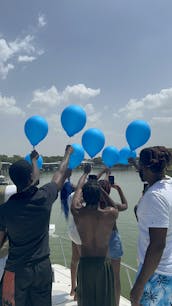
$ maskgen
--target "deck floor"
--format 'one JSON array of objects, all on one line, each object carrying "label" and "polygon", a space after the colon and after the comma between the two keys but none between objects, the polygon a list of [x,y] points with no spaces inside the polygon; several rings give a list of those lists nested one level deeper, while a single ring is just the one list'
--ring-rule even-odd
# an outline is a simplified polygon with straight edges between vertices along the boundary
[{"label": "deck floor", "polygon": [[[73,301],[73,297],[70,297],[69,292],[70,294],[70,271],[69,269],[57,264],[53,264],[55,265],[52,265],[54,273],[53,291],[52,296],[52,305],[55,306],[77,306],[77,302]],[[130,302],[126,299],[123,297],[121,297],[120,302],[120,306],[129,306],[130,304]]]}]

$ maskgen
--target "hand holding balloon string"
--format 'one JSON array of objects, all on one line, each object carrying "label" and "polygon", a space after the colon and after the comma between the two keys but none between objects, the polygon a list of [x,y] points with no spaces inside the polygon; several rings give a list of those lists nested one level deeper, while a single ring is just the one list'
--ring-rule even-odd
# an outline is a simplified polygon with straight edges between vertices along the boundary
[{"label": "hand holding balloon string", "polygon": [[85,174],[89,174],[91,171],[91,166],[88,162],[84,167],[84,172]]},{"label": "hand holding balloon string", "polygon": [[30,155],[31,161],[36,160],[38,160],[39,156],[39,153],[35,150],[33,150]]},{"label": "hand holding balloon string", "polygon": [[65,153],[71,152],[69,153],[71,153],[75,150],[73,148],[69,143],[67,146],[66,144]]}]

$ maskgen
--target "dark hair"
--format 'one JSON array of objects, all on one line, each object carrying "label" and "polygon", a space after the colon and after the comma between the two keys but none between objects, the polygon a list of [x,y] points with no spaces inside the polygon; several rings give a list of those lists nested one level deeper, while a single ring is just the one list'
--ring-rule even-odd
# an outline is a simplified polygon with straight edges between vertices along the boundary
[{"label": "dark hair", "polygon": [[170,151],[166,148],[163,146],[153,146],[155,147],[151,147],[143,149],[140,153],[140,163],[149,168],[150,168],[151,171],[155,173],[162,172],[168,166],[169,166],[172,161],[172,155]]},{"label": "dark hair", "polygon": [[83,197],[84,200],[87,206],[98,206],[98,204],[100,200],[100,188],[96,180],[91,180],[84,184],[84,185],[82,189]]},{"label": "dark hair", "polygon": [[25,160],[19,160],[12,164],[9,169],[9,175],[14,184],[18,187],[16,188],[21,190],[28,186],[29,180],[31,180],[32,166]]}]

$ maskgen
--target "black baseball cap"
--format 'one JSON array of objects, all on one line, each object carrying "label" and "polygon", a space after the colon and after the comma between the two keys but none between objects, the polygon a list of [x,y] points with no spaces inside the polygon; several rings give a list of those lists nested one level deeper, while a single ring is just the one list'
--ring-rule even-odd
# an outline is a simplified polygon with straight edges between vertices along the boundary
[{"label": "black baseball cap", "polygon": [[30,163],[23,159],[21,159],[12,164],[9,169],[9,175],[14,184],[18,187],[23,188],[27,187],[28,183],[31,178],[32,171],[32,167]]}]

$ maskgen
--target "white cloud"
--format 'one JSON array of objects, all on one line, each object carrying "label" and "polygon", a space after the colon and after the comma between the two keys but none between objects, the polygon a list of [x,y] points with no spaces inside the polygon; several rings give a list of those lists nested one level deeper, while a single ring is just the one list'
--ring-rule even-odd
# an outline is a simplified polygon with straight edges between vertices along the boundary
[{"label": "white cloud", "polygon": [[96,125],[99,123],[101,123],[97,121],[101,121],[100,120],[102,116],[102,113],[100,112],[96,112],[88,116],[88,120],[92,123],[96,123]]},{"label": "white cloud", "polygon": [[14,65],[10,64],[8,64],[4,65],[4,64],[0,62],[0,78],[5,79],[6,79],[7,76],[10,70],[14,69]]},{"label": "white cloud", "polygon": [[94,106],[90,103],[88,104],[86,104],[84,108],[87,114],[89,115],[94,113],[95,111]]},{"label": "white cloud", "polygon": [[155,123],[163,124],[167,125],[172,123],[172,116],[170,117],[152,117],[152,123],[155,124],[153,123],[157,124]]},{"label": "white cloud", "polygon": [[100,119],[102,115],[102,113],[101,112],[97,112],[94,107],[93,104],[87,104],[84,106],[85,112],[86,110],[88,120],[90,123],[94,123],[95,121],[97,124]]},{"label": "white cloud", "polygon": [[24,39],[19,39],[18,37],[15,41],[9,42],[9,46],[13,54],[21,52],[23,52],[23,51],[27,53],[28,54],[32,54],[30,53],[35,52],[35,48],[33,44],[34,38],[35,37],[31,35],[27,35]]},{"label": "white cloud", "polygon": [[3,115],[17,115],[24,116],[25,114],[16,104],[16,100],[12,97],[8,97],[2,96],[0,94],[0,114]]},{"label": "white cloud", "polygon": [[125,107],[119,109],[118,113],[121,114],[126,115],[126,117],[130,119],[135,118],[139,118],[143,117],[144,105],[143,101],[138,101],[134,99],[133,99],[129,100],[129,101]]},{"label": "white cloud", "polygon": [[92,97],[94,97],[100,94],[100,89],[94,89],[88,88],[83,84],[76,84],[78,85],[71,86],[67,86],[63,92],[62,93],[62,99],[67,102],[75,99],[76,98],[80,100],[80,101],[83,100],[88,99]]},{"label": "white cloud", "polygon": [[18,62],[31,62],[35,60],[36,58],[36,57],[24,55],[22,57],[21,54],[18,58]]},{"label": "white cloud", "polygon": [[57,106],[60,104],[60,96],[55,86],[52,86],[51,88],[45,91],[42,91],[38,89],[33,92],[33,98],[31,102],[28,106],[28,107],[35,106],[40,106],[40,105],[46,108]]},{"label": "white cloud", "polygon": [[60,115],[58,114],[52,114],[47,118],[48,124],[49,122],[49,127],[52,128],[53,128],[54,132],[58,133],[62,131],[61,121],[60,119]]},{"label": "white cloud", "polygon": [[[68,98],[70,102],[70,93],[73,98],[73,91],[75,94],[76,101],[79,101],[82,95],[82,88],[84,92],[83,97],[87,96],[87,99],[92,96],[96,94],[96,90],[89,88],[87,89],[84,85],[80,87],[80,83],[78,87],[77,85],[72,86],[67,86],[62,92],[58,91],[54,85],[47,90],[42,90],[38,89],[33,92],[33,98],[30,104],[27,105],[29,109],[38,108],[41,115],[46,115],[46,117],[52,130],[56,133],[61,133],[63,129],[61,125],[60,115],[61,113],[61,108],[62,107],[58,108],[59,105],[65,107],[66,98],[66,94],[68,91]],[[93,104],[89,103],[85,104],[81,103],[80,104],[85,110],[87,114],[87,122],[89,126],[95,125],[93,126],[101,125],[101,120],[102,114],[101,112],[97,112]],[[52,111],[53,107],[55,110],[54,112]],[[65,99],[64,96],[64,91],[65,93]],[[100,91],[97,91],[97,95],[98,93]],[[80,90],[77,89],[80,88]]]},{"label": "white cloud", "polygon": [[40,28],[44,27],[47,23],[45,17],[45,15],[41,14],[38,16],[38,25]]},{"label": "white cloud", "polygon": [[149,117],[152,118],[154,114],[152,114],[156,111],[157,118],[161,118],[161,117],[165,118],[163,114],[167,113],[169,117],[169,112],[172,116],[172,88],[167,88],[169,89],[163,89],[158,93],[153,94],[149,94],[144,97],[141,99],[130,99],[126,106],[118,110],[118,114],[124,116],[128,119],[133,119],[145,117]]},{"label": "white cloud", "polygon": [[7,43],[2,37],[0,40],[0,77],[3,79],[5,79],[9,71],[13,69],[15,67],[12,64],[6,63],[8,60],[13,54],[13,52]]},{"label": "white cloud", "polygon": [[18,57],[18,62],[31,62],[36,59],[36,57],[41,55],[43,51],[38,49],[34,46],[34,43],[35,37],[31,35],[28,35],[22,39],[17,38],[13,41],[9,42],[3,38],[0,39],[0,78],[4,79],[8,76],[9,71],[15,68],[16,61],[16,57]]},{"label": "white cloud", "polygon": [[67,86],[62,92],[58,91],[56,87],[54,86],[53,86],[47,90],[43,91],[39,89],[34,91],[33,94],[33,98],[31,102],[28,106],[29,107],[34,106],[36,107],[41,105],[46,108],[53,107],[60,105],[62,103],[68,103],[66,102],[75,103],[79,104],[78,103],[83,101],[83,100],[91,98],[96,96],[100,93],[100,89],[94,89],[88,88],[83,84],[80,84],[72,86]]},{"label": "white cloud", "polygon": [[4,62],[3,61],[5,62],[13,55],[13,51],[12,50],[9,46],[5,39],[1,38],[0,41],[0,62]]}]

